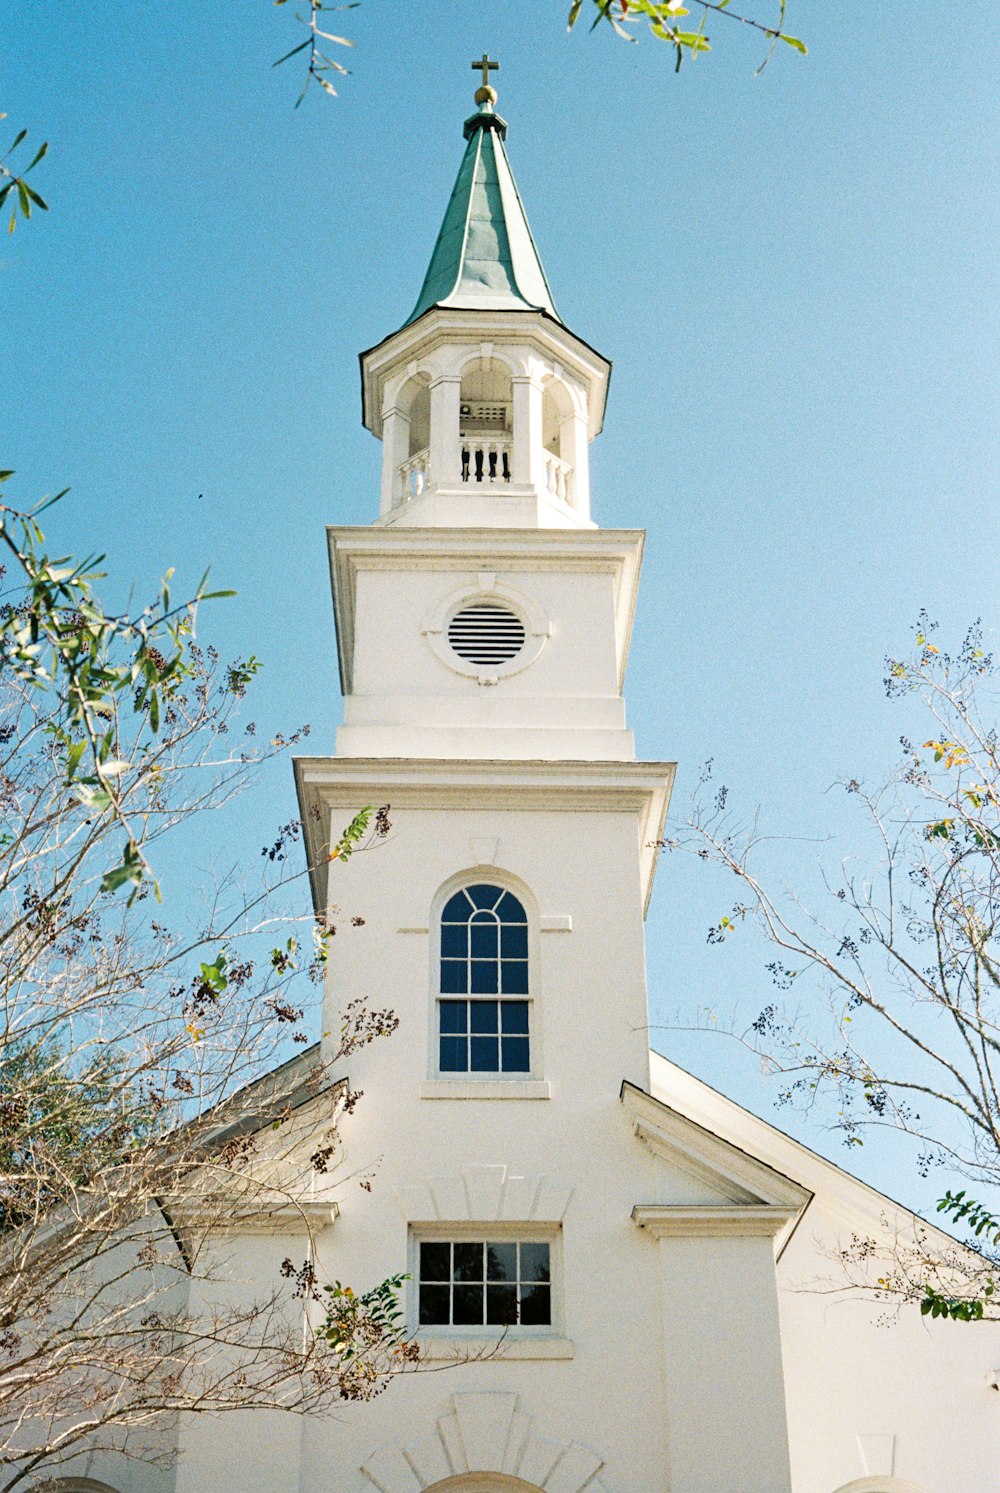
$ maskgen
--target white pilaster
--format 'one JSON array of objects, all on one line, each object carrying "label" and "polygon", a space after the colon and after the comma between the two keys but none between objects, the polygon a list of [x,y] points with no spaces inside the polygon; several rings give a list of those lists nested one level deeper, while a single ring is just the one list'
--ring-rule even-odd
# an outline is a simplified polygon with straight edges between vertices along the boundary
[{"label": "white pilaster", "polygon": [[459,432],[460,378],[456,375],[439,375],[430,384],[430,480],[433,487],[453,487],[461,481]]},{"label": "white pilaster", "polygon": [[582,518],[590,519],[589,470],[589,451],[586,412],[577,410],[565,419],[560,426],[560,456],[572,469],[571,505]]},{"label": "white pilaster", "polygon": [[514,484],[532,488],[539,493],[545,491],[544,452],[542,438],[542,389],[540,381],[529,375],[513,376],[513,464],[512,479]]},{"label": "white pilaster", "polygon": [[380,513],[384,517],[401,499],[399,471],[409,454],[410,422],[405,412],[394,405],[384,409],[382,413],[383,449]]}]

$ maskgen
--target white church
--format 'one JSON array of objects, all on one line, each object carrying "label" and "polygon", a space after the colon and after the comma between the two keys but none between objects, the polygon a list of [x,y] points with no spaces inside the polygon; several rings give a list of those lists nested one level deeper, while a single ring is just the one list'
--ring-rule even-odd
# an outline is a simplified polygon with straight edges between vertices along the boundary
[{"label": "white church", "polygon": [[[382,1396],[325,1417],[194,1417],[180,1427],[175,1469],[147,1473],[95,1457],[74,1487],[187,1493],[1000,1493],[1000,1336],[994,1326],[928,1322],[913,1309],[886,1325],[879,1304],[843,1288],[836,1255],[857,1236],[913,1235],[913,1215],[648,1049],[643,927],[673,780],[673,763],[636,760],[622,693],[644,541],[642,530],[602,530],[592,518],[587,449],[601,431],[611,365],[558,316],[505,152],[506,126],[485,83],[464,126],[465,152],[419,297],[407,323],[361,356],[364,426],[382,442],[380,509],[371,526],[328,529],[344,714],[332,755],[297,760],[297,785],[320,912],[329,900],[326,847],[361,804],[391,802],[393,836],[350,864],[351,899],[366,912],[366,927],[333,943],[326,1026],[354,993],[400,1014],[399,1032],[351,1057],[349,1081],[365,1098],[340,1125],[348,1172],[374,1180],[313,1198],[321,1272],[363,1286],[405,1270],[407,1324],[422,1346],[422,1368],[394,1380]],[[239,1238],[234,1269],[268,1278],[296,1246],[277,1223]]]}]

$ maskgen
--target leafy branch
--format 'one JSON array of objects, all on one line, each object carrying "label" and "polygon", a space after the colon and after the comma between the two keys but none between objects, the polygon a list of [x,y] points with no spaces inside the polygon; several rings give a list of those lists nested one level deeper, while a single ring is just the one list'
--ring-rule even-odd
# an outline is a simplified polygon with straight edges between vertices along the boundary
[{"label": "leafy branch", "polygon": [[[48,142],[43,142],[28,165],[18,175],[8,163],[27,137],[27,129],[21,129],[0,160],[0,209],[14,193],[12,210],[8,225],[8,232],[13,233],[16,227],[18,207],[24,220],[30,219],[33,205],[44,211],[48,211],[47,204],[26,179],[28,175],[40,162],[48,150]],[[0,120],[5,119],[7,114],[0,114]]]},{"label": "leafy branch", "polygon": [[[328,95],[335,96],[337,92],[328,75],[332,73],[348,76],[350,70],[322,49],[321,42],[332,43],[345,47],[354,47],[354,42],[347,38],[321,29],[321,22],[326,12],[356,9],[362,0],[350,0],[346,3],[332,5],[320,0],[309,0],[309,16],[295,14],[295,19],[310,30],[308,37],[274,62],[271,66],[276,67],[308,49],[306,81],[294,107],[299,107],[306,95],[311,84],[315,81]],[[284,5],[288,0],[272,0],[276,7]]]},{"label": "leafy branch", "polygon": [[[675,71],[679,71],[683,58],[712,50],[705,32],[705,24],[711,12],[756,30],[769,40],[771,45],[759,71],[765,66],[778,42],[782,42],[804,55],[808,52],[805,43],[784,31],[786,0],[779,0],[779,17],[777,26],[769,25],[750,15],[732,10],[730,0],[687,0],[701,8],[702,22],[695,31],[684,30],[676,23],[690,13],[684,0],[619,0],[591,0],[597,13],[592,23],[591,31],[605,21],[624,40],[635,42],[638,38],[628,27],[646,23],[654,36],[672,46],[675,51]],[[572,29],[580,16],[584,0],[572,0],[568,17],[568,29]]]}]

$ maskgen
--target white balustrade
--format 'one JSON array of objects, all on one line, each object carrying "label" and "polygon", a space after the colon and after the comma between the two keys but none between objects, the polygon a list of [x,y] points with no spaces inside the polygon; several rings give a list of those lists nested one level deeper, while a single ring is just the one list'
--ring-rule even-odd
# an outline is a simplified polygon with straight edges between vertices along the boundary
[{"label": "white balustrade", "polygon": [[549,494],[570,505],[572,501],[571,483],[572,468],[568,463],[551,453],[546,452],[546,484]]},{"label": "white balustrade", "polygon": [[399,467],[401,502],[407,502],[417,498],[424,490],[428,483],[429,457],[429,450],[425,448],[413,455]]},{"label": "white balustrade", "polygon": [[491,485],[511,482],[512,444],[510,437],[506,435],[493,436],[484,434],[463,436],[461,440],[461,476],[463,482]]}]

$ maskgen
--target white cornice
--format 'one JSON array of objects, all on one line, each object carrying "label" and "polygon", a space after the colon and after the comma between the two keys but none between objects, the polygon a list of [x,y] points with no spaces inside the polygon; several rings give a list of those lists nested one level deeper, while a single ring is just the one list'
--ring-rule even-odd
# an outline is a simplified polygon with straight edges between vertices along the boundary
[{"label": "white cornice", "polygon": [[335,810],[349,817],[367,804],[390,803],[394,809],[559,811],[632,813],[636,815],[644,906],[648,903],[675,772],[674,762],[515,761],[438,759],[301,757],[294,760],[297,790],[316,912],[326,913],[330,818]]},{"label": "white cornice", "polygon": [[636,1204],[631,1215],[634,1223],[656,1238],[725,1237],[774,1237],[787,1228],[798,1215],[799,1209],[769,1205],[706,1205]]},{"label": "white cornice", "polygon": [[357,577],[361,570],[400,571],[487,571],[497,575],[553,571],[572,574],[609,573],[615,577],[615,624],[619,690],[623,682],[635,611],[645,534],[643,530],[601,530],[445,528],[438,529],[330,526],[327,533],[342,693],[352,693]]},{"label": "white cornice", "polygon": [[602,430],[611,366],[609,361],[558,321],[536,310],[490,312],[434,307],[417,320],[360,355],[362,382],[362,417],[365,427],[381,439],[382,393],[387,378],[400,367],[425,357],[443,343],[479,345],[485,338],[492,344],[534,344],[543,354],[562,363],[587,385],[590,391],[590,440]]},{"label": "white cornice", "polygon": [[273,1208],[258,1206],[246,1211],[230,1210],[223,1199],[217,1205],[209,1207],[203,1202],[173,1204],[169,1215],[178,1231],[187,1234],[244,1232],[259,1235],[313,1236],[331,1227],[340,1213],[335,1201],[285,1203]]}]

